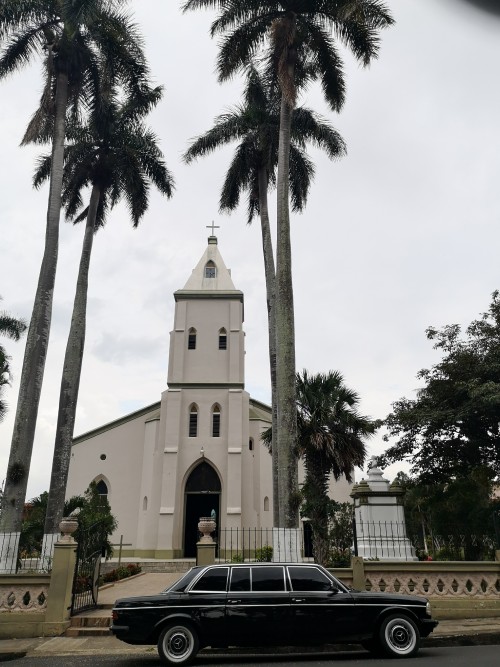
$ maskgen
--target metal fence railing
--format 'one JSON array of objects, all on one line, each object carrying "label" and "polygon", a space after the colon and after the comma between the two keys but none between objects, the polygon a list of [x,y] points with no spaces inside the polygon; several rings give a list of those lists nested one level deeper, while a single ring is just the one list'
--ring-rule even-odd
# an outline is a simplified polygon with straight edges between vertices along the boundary
[{"label": "metal fence railing", "polygon": [[23,544],[22,534],[16,533],[5,533],[0,535],[0,574],[33,573],[46,573],[51,571],[54,543],[58,537],[54,535],[48,536],[40,549],[26,548]]},{"label": "metal fence railing", "polygon": [[220,561],[229,562],[296,562],[309,559],[311,555],[311,549],[308,532],[301,528],[294,529],[272,528],[221,528],[218,533],[217,555]]},{"label": "metal fence railing", "polygon": [[445,534],[435,534],[429,526],[426,530],[415,532],[407,532],[406,524],[397,522],[363,522],[355,521],[353,552],[368,559],[382,560],[386,559],[395,560],[449,560],[470,561],[495,560],[495,550],[499,547],[495,534],[478,534],[464,530],[457,530],[453,527]]}]

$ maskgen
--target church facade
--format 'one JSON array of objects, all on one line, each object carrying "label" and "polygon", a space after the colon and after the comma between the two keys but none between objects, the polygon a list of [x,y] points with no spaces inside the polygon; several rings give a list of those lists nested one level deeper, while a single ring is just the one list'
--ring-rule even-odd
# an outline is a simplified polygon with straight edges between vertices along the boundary
[{"label": "church facade", "polygon": [[[83,493],[91,481],[96,482],[101,493],[106,494],[119,525],[112,540],[115,544],[122,534],[125,554],[140,558],[167,558],[194,557],[196,549],[198,519],[215,511],[218,525],[223,528],[271,528],[273,523],[271,457],[261,440],[261,433],[271,425],[271,408],[251,398],[245,390],[244,307],[243,293],[237,290],[220,254],[215,236],[210,236],[206,249],[183,289],[176,291],[174,323],[170,336],[167,388],[158,402],[75,438],[73,443],[66,497]],[[349,485],[343,480],[336,483],[334,496],[341,501],[349,500]]]}]

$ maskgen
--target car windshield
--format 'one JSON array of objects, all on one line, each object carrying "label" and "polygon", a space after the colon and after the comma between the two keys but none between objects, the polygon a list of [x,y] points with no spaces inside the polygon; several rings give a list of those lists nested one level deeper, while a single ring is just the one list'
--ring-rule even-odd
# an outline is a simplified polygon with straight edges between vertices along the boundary
[{"label": "car windshield", "polygon": [[193,567],[179,579],[172,584],[163,591],[162,590],[162,595],[170,592],[183,592],[196,575],[200,573],[201,567]]}]

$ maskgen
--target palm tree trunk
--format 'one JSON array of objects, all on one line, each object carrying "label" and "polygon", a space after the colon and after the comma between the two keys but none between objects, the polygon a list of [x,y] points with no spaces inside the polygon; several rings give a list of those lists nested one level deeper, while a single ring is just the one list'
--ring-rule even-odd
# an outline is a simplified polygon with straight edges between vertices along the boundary
[{"label": "palm tree trunk", "polygon": [[268,182],[267,169],[265,165],[260,168],[258,173],[259,193],[259,201],[266,286],[266,293],[268,317],[269,355],[270,362],[272,418],[272,470],[273,492],[273,526],[279,526],[279,467],[278,450],[276,444],[277,422],[276,387],[276,335],[275,312],[275,270],[268,206]]},{"label": "palm tree trunk", "polygon": [[298,483],[297,460],[295,452],[297,439],[294,317],[289,209],[289,168],[290,134],[292,109],[282,95],[280,122],[277,193],[277,250],[276,273],[276,349],[277,397],[277,444],[280,469],[279,490],[279,504],[280,522],[279,527],[294,528],[298,526]]},{"label": "palm tree trunk", "polygon": [[52,147],[52,158],[44,253],[34,302],[34,306],[28,333],[23,365],[4,494],[4,503],[0,525],[0,532],[4,534],[16,534],[20,533],[32,452],[38,410],[50,331],[53,294],[57,264],[59,225],[64,157],[65,122],[68,94],[68,76],[64,71],[57,74],[55,105],[55,120]]},{"label": "palm tree trunk", "polygon": [[69,467],[83,356],[85,342],[88,277],[95,227],[96,214],[101,192],[99,187],[94,185],[92,190],[85,231],[80,262],[70,330],[66,349],[60,390],[59,407],[50,485],[44,531],[44,547],[42,551],[45,557],[51,555],[54,537],[60,535],[59,524],[63,517],[64,505]]}]

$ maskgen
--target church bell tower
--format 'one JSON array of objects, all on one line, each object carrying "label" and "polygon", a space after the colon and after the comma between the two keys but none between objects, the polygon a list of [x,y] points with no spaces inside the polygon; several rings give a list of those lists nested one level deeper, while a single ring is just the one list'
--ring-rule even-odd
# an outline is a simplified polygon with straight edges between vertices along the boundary
[{"label": "church bell tower", "polygon": [[165,461],[163,466],[161,523],[159,534],[170,535],[177,555],[195,556],[198,518],[216,512],[218,526],[227,528],[240,526],[242,519],[242,451],[249,438],[249,397],[244,388],[244,335],[243,328],[244,306],[243,293],[236,289],[219,251],[216,237],[212,234],[208,239],[207,248],[183,288],[174,293],[175,303],[174,327],[170,334],[170,350],[167,382],[169,387],[162,397],[162,412],[165,416],[163,429]]}]

